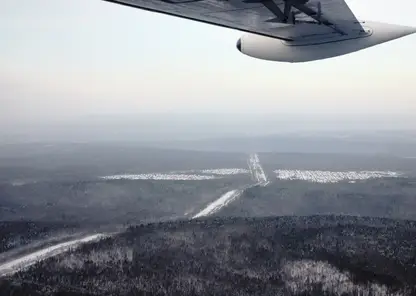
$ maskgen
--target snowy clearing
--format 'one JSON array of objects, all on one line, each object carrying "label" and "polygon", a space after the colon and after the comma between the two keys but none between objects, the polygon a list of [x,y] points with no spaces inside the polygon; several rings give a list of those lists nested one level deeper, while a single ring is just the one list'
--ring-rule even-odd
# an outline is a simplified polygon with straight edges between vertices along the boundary
[{"label": "snowy clearing", "polygon": [[198,172],[206,174],[225,175],[231,175],[244,174],[248,174],[250,170],[238,168],[230,168],[228,169],[207,169],[199,171],[195,171]]},{"label": "snowy clearing", "polygon": [[402,175],[401,173],[389,171],[354,171],[338,172],[330,171],[308,170],[275,170],[276,176],[277,174],[277,179],[286,180],[304,180],[312,182],[321,183],[334,183],[346,180],[352,181],[378,178],[391,177],[398,177]]},{"label": "snowy clearing", "polygon": [[100,177],[103,179],[108,180],[123,180],[121,179],[130,180],[204,180],[217,179],[220,177],[211,175],[178,174],[162,174],[156,173],[154,174],[130,174],[116,175]]},{"label": "snowy clearing", "polygon": [[122,174],[106,176],[101,177],[101,179],[112,180],[118,180],[122,179],[131,180],[203,180],[220,179],[222,176],[227,175],[248,174],[250,170],[238,168],[220,168],[218,169],[189,170],[185,171],[175,171],[167,173],[156,173],[134,174]]}]

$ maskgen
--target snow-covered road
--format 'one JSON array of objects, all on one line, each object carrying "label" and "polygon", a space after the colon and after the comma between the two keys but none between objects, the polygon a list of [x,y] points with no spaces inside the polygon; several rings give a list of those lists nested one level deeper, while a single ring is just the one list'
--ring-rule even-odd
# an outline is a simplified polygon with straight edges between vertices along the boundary
[{"label": "snow-covered road", "polygon": [[107,234],[93,234],[82,238],[60,243],[56,245],[45,248],[23,256],[0,265],[0,277],[10,275],[19,271],[25,269],[38,262],[67,251],[72,248],[76,247],[84,243],[95,241],[104,238],[108,236]]},{"label": "snow-covered road", "polygon": [[250,170],[253,180],[253,181],[257,182],[257,185],[264,186],[268,185],[269,183],[267,176],[262,167],[257,153],[252,153],[254,154],[251,154],[248,160],[248,166]]},{"label": "snow-covered road", "polygon": [[199,218],[199,217],[208,216],[213,214],[219,211],[219,210],[227,205],[240,196],[243,191],[244,190],[231,190],[222,195],[222,196],[213,202],[208,205],[208,206],[198,213],[192,217],[192,219]]},{"label": "snow-covered road", "polygon": [[[191,218],[193,219],[214,214],[224,207],[238,198],[246,189],[259,185],[264,187],[270,183],[262,167],[257,153],[253,153],[255,154],[251,154],[248,160],[248,165],[253,181],[256,183],[243,189],[237,190],[237,189],[229,191],[224,194],[217,199],[195,215]],[[184,214],[187,215],[188,213]]]}]

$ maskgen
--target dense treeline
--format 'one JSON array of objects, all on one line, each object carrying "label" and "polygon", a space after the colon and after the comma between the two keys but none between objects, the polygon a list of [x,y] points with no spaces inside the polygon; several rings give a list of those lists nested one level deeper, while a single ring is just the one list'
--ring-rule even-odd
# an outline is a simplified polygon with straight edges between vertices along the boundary
[{"label": "dense treeline", "polygon": [[242,153],[203,152],[168,149],[147,148],[137,143],[35,143],[29,144],[4,145],[0,147],[0,220],[25,220],[79,222],[83,224],[124,223],[138,223],[145,220],[158,220],[183,216],[185,212],[194,213],[227,191],[245,186],[251,182],[249,175],[224,176],[224,179],[197,181],[104,180],[99,177],[117,174],[164,173],[175,171],[225,168],[246,168],[247,155]]},{"label": "dense treeline", "polygon": [[142,180],[105,180],[45,182],[41,182],[19,186],[5,185],[0,185],[0,217],[5,220],[17,220],[22,218],[31,220],[77,222],[85,224],[98,223],[138,223],[145,220],[159,220],[166,217],[172,218],[178,216],[183,217],[184,213],[198,211],[227,191],[244,186],[249,182],[249,175],[240,175],[236,176],[228,176],[222,179],[218,179],[198,181],[188,181],[170,180],[164,181]]},{"label": "dense treeline", "polygon": [[23,295],[23,289],[28,286],[44,295],[57,295],[62,292],[84,295],[277,295],[411,295],[416,292],[416,223],[409,221],[394,221],[386,219],[331,216],[314,216],[310,217],[288,217],[255,219],[233,218],[168,222],[145,225],[132,226],[125,232],[98,242],[84,245],[78,249],[37,264],[25,272],[20,272],[0,285],[1,291],[15,291],[13,295]]},{"label": "dense treeline", "polygon": [[299,180],[277,180],[265,187],[254,187],[247,189],[240,198],[223,209],[216,215],[223,216],[240,216],[244,217],[263,216],[305,215],[347,214],[349,215],[383,217],[397,219],[416,219],[416,177],[406,178],[388,178],[358,181],[352,184],[346,181],[337,183],[316,183]]},{"label": "dense treeline", "polygon": [[0,220],[0,253],[7,251],[11,249],[25,245],[33,241],[44,239],[62,232],[70,233],[79,228],[79,225],[75,223],[53,222],[45,222],[23,221],[7,221],[1,222]]},{"label": "dense treeline", "polygon": [[85,180],[99,176],[126,173],[140,173],[163,172],[178,170],[202,169],[228,167],[246,167],[247,154],[243,153],[206,152],[186,150],[166,149],[145,147],[141,144],[130,142],[119,142],[111,143],[99,142],[95,143],[88,141],[88,143],[28,143],[0,146],[0,182],[14,180],[39,180],[62,181],[69,180],[74,181]]}]

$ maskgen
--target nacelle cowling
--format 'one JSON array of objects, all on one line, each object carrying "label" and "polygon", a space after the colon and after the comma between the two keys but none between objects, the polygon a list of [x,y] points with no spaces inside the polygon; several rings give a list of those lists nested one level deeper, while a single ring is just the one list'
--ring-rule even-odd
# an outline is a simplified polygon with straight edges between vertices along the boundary
[{"label": "nacelle cowling", "polygon": [[241,52],[249,56],[265,60],[296,63],[325,59],[343,55],[354,52],[382,43],[402,37],[416,32],[416,28],[373,22],[365,22],[365,30],[359,35],[343,35],[333,34],[330,36],[316,36],[309,38],[299,39],[295,41],[288,41],[252,34],[244,34],[237,42],[237,49]]}]

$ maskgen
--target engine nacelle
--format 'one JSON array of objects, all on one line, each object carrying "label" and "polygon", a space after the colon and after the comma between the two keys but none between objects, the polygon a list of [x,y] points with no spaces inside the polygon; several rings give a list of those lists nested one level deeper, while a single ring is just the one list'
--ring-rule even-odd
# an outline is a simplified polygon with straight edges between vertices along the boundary
[{"label": "engine nacelle", "polygon": [[416,32],[416,28],[373,22],[365,22],[364,30],[354,34],[341,35],[337,34],[331,34],[321,35],[304,38],[297,38],[296,41],[288,41],[252,34],[245,34],[237,41],[237,49],[241,52],[249,56],[265,60],[294,63],[311,61],[330,58],[354,52],[382,43],[402,37]]}]

